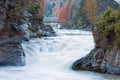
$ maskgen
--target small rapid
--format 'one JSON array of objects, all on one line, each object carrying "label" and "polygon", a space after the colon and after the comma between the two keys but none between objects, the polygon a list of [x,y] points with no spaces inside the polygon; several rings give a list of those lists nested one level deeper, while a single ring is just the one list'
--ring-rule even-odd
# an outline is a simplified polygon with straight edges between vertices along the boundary
[{"label": "small rapid", "polygon": [[72,67],[73,62],[88,54],[90,51],[94,46],[93,38],[91,32],[87,31],[75,30],[56,30],[56,36],[52,37],[44,37],[40,39],[39,38],[35,39],[31,39],[30,42],[23,42],[22,44],[24,51],[26,55],[26,66],[22,67],[11,67],[9,66],[0,68],[0,80],[120,80],[120,77],[118,76],[105,74],[101,74],[87,71],[75,71],[71,70],[71,65]]}]

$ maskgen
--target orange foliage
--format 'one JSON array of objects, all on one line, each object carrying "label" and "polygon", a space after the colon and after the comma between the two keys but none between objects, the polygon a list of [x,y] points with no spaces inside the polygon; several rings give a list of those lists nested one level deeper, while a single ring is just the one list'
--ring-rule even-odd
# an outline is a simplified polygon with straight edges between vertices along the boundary
[{"label": "orange foliage", "polygon": [[57,16],[58,17],[61,24],[64,25],[65,25],[70,14],[72,5],[72,0],[69,4],[68,0],[63,6],[60,10],[59,8],[59,10],[55,16]]},{"label": "orange foliage", "polygon": [[44,2],[42,1],[40,1],[39,4],[40,7],[39,14],[44,14]]},{"label": "orange foliage", "polygon": [[57,0],[56,5],[54,9],[54,16],[56,16],[56,18],[59,14],[59,10],[60,10],[59,6],[59,2]]},{"label": "orange foliage", "polygon": [[84,12],[85,14],[88,19],[88,20],[93,21],[94,19],[94,17],[96,13],[98,8],[96,0],[87,0],[84,8]]}]

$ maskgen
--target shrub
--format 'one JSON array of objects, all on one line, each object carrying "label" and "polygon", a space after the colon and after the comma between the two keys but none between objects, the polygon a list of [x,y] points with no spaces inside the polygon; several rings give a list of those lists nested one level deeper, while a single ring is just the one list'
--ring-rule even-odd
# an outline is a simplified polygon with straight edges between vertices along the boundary
[{"label": "shrub", "polygon": [[41,7],[37,4],[33,4],[33,5],[29,7],[29,11],[34,14],[37,13],[38,13],[38,12],[40,8]]},{"label": "shrub", "polygon": [[119,10],[115,10],[110,8],[110,9],[106,11],[101,15],[97,18],[99,18],[96,24],[97,28],[96,31],[99,36],[99,38],[100,40],[107,39],[108,41],[108,43],[111,43],[109,41],[111,41],[110,39],[114,39],[112,41],[113,44],[109,44],[110,45],[116,45],[116,43],[118,47],[120,44],[120,11]]}]

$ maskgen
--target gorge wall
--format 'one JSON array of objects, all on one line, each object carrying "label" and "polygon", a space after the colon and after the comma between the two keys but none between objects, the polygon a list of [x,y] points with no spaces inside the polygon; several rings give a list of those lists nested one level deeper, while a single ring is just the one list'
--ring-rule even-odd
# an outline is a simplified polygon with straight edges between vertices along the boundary
[{"label": "gorge wall", "polygon": [[[22,49],[21,42],[24,40],[29,41],[29,39],[35,37],[50,36],[56,34],[50,26],[46,26],[42,23],[42,19],[43,17],[40,11],[41,11],[38,4],[33,4],[34,2],[35,1],[31,2],[31,0],[0,0],[0,66],[10,65],[17,66],[21,66],[25,65],[25,54]],[[40,0],[39,1],[40,3]]]},{"label": "gorge wall", "polygon": [[[98,14],[99,12],[100,14],[101,10],[104,12],[102,16],[98,17],[100,20],[99,22],[99,19],[96,25],[93,29],[93,31],[92,29],[95,44],[95,48],[92,50],[91,51],[88,55],[75,62],[72,67],[75,70],[86,70],[98,72],[114,74],[120,74],[120,48],[119,41],[120,41],[119,37],[120,39],[119,35],[120,37],[119,31],[120,33],[119,29],[120,25],[120,20],[119,3],[118,5],[115,1],[111,0],[110,0],[110,4],[111,4],[109,7],[111,7],[109,11],[108,6],[106,7],[105,7],[104,3],[106,4],[108,3],[104,1],[106,0],[100,0],[98,1],[103,1],[103,5],[99,8]],[[103,11],[107,9],[108,9],[107,11]]]}]

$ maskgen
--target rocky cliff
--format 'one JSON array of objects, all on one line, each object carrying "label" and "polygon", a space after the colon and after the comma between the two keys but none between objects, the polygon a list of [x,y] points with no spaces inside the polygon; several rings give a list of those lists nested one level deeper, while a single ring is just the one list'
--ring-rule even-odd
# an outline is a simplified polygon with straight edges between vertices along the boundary
[{"label": "rocky cliff", "polygon": [[[88,19],[88,16],[86,15],[86,13],[85,13],[86,4],[88,4],[89,3],[90,5],[88,5],[89,7],[88,9],[91,7],[92,8],[92,6],[90,6],[90,5],[93,5],[91,3],[90,4],[88,0],[75,0],[72,6],[70,16],[68,17],[68,19],[67,19],[67,23],[65,24],[65,26],[68,26],[68,28],[88,29],[88,30],[91,30],[91,26],[92,25],[91,22],[93,21]],[[96,1],[96,4],[94,3],[96,6],[98,10],[97,10],[97,13],[94,16],[96,16],[104,12],[109,6],[113,8],[120,8],[118,7],[120,5],[116,4],[116,2],[114,0],[109,0],[109,3],[108,0],[92,0],[93,2]],[[88,3],[87,2],[88,1]],[[94,12],[95,12],[95,11]],[[93,22],[94,22],[94,21]]]},{"label": "rocky cliff", "polygon": [[53,29],[49,26],[45,26],[45,25],[40,22],[42,22],[42,18],[41,14],[37,13],[39,12],[39,6],[35,4],[34,6],[34,4],[31,6],[27,6],[29,0],[0,0],[0,66],[10,65],[17,66],[21,66],[25,65],[25,53],[23,52],[21,44],[22,40],[28,40],[33,37],[37,37],[48,36],[54,34],[54,33]]},{"label": "rocky cliff", "polygon": [[[103,15],[99,17],[100,21],[98,20],[96,27],[94,27],[92,33],[93,31],[93,35],[95,44],[95,48],[92,50],[91,51],[88,55],[79,60],[78,60],[73,64],[72,68],[75,70],[88,70],[98,72],[114,74],[120,74],[120,46],[119,41],[120,43],[120,36],[119,38],[120,34],[119,35],[120,31],[120,14],[119,10],[115,10],[120,8],[119,7],[119,6],[118,7],[118,8],[112,6],[112,9],[109,10],[109,9],[103,13]],[[114,2],[114,4],[118,5],[117,3]],[[104,4],[103,7],[100,8],[104,8]],[[112,4],[111,1],[110,3]]]}]

